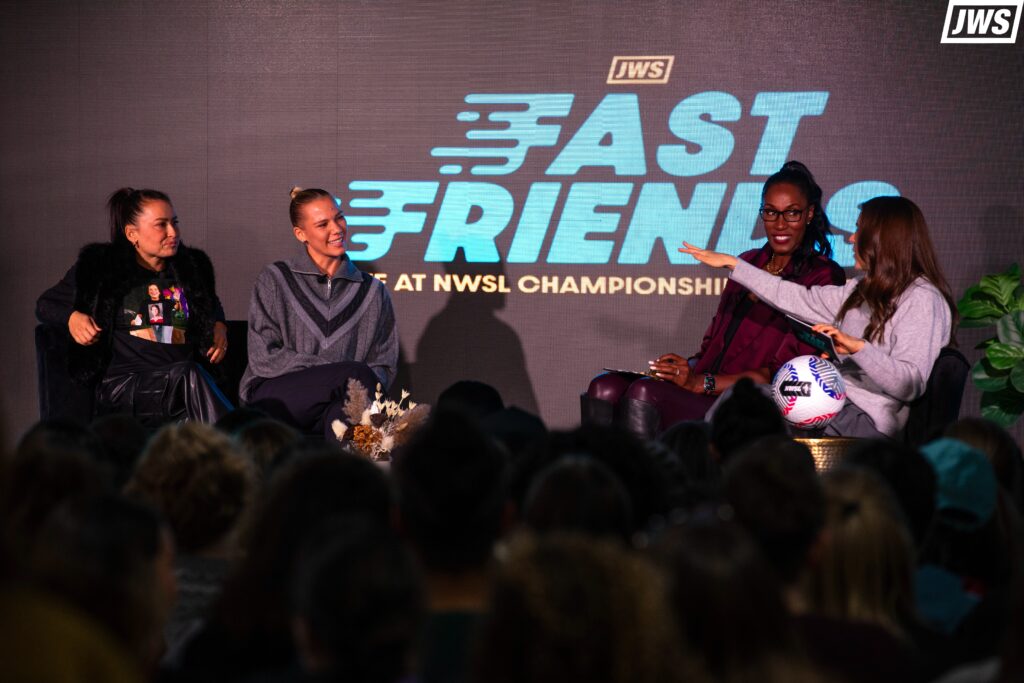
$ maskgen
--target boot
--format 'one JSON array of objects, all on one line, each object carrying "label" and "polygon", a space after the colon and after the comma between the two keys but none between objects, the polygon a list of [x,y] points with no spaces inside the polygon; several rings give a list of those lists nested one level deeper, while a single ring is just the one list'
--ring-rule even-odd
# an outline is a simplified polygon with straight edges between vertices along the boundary
[{"label": "boot", "polygon": [[581,424],[586,425],[593,424],[605,426],[609,426],[613,423],[614,405],[608,401],[591,397],[585,393],[581,393],[580,398]]},{"label": "boot", "polygon": [[645,440],[654,440],[659,432],[661,415],[655,405],[647,402],[631,398],[624,398],[619,401],[616,423],[624,429]]}]

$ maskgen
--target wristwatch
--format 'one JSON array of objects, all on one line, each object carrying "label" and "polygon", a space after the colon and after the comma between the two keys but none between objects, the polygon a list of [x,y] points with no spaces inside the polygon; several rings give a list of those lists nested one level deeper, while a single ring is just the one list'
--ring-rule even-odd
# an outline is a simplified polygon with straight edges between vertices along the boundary
[{"label": "wristwatch", "polygon": [[705,395],[712,395],[716,388],[716,381],[714,375],[706,373],[703,379],[703,391]]}]

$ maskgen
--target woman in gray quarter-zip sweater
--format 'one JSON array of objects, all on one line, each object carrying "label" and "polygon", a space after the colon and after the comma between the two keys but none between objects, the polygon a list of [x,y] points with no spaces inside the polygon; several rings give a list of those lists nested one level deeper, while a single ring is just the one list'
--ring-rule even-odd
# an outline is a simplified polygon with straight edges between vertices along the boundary
[{"label": "woman in gray quarter-zip sweater", "polygon": [[303,246],[295,258],[270,264],[258,275],[250,302],[248,340],[249,361],[239,389],[242,400],[305,431],[321,433],[332,439],[331,421],[341,418],[348,380],[355,377],[372,393],[378,383],[386,390],[396,375],[399,343],[394,313],[389,295],[383,283],[359,270],[345,252],[346,222],[332,195],[322,189],[293,190],[290,208],[294,236]]}]

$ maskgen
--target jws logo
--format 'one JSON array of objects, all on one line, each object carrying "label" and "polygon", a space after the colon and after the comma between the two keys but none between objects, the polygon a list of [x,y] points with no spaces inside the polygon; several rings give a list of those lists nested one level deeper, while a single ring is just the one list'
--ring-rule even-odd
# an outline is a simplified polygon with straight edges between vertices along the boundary
[{"label": "jws logo", "polygon": [[674,56],[615,56],[612,61],[606,84],[667,84],[674,61]]},{"label": "jws logo", "polygon": [[1024,0],[949,0],[941,41],[943,43],[1015,43]]}]

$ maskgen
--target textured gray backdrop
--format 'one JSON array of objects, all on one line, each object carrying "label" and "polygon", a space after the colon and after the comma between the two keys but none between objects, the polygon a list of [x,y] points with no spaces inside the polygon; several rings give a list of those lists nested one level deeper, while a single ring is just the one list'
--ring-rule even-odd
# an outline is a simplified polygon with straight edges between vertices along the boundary
[{"label": "textured gray backdrop", "polygon": [[[1024,38],[1013,45],[940,45],[946,0],[909,3],[768,1],[762,2],[407,2],[251,1],[101,2],[0,1],[0,194],[3,408],[11,441],[37,418],[33,334],[35,298],[63,274],[84,242],[105,239],[104,198],[120,185],[159,188],[171,194],[189,243],[207,249],[217,268],[220,293],[230,318],[244,318],[252,280],[262,265],[292,251],[285,192],[293,185],[327,187],[349,202],[354,181],[426,181],[440,184],[420,234],[401,234],[373,269],[396,274],[475,273],[504,274],[511,284],[524,275],[709,277],[714,274],[694,265],[672,265],[659,245],[647,264],[617,264],[618,249],[643,182],[675,183],[684,207],[698,182],[728,184],[711,236],[719,235],[736,185],[764,181],[750,170],[766,121],[750,114],[758,92],[828,91],[823,115],[803,118],[788,155],[808,163],[827,193],[866,179],[890,183],[920,204],[934,231],[942,262],[957,294],[980,276],[1024,258]],[[551,425],[567,426],[578,418],[576,395],[600,366],[635,367],[662,351],[693,352],[715,307],[715,296],[528,295],[513,288],[510,294],[453,295],[440,292],[394,292],[403,345],[403,384],[428,403],[449,381],[472,376],[496,383],[510,402],[538,411]],[[616,234],[590,236],[616,243],[610,264],[547,264],[548,233],[538,263],[425,263],[425,252],[448,182],[485,181],[502,185],[516,201],[511,224],[496,240],[505,255],[531,182],[562,182],[555,223],[570,183],[577,181],[634,183]],[[521,169],[505,176],[441,175],[433,147],[466,145],[467,123],[455,120],[470,93],[573,93],[576,99],[553,148],[531,151]],[[618,177],[608,168],[585,168],[575,177],[548,178],[545,168],[608,93],[635,93],[639,99],[647,164],[645,177]],[[679,100],[707,90],[729,93],[741,103],[740,119],[721,123],[735,138],[735,150],[720,167],[695,178],[666,176],[655,161],[658,146],[682,143],[668,130],[668,114]],[[667,85],[610,86],[604,81],[615,55],[674,55],[675,63]],[[968,390],[963,413],[977,413],[978,393]],[[977,332],[960,337],[972,361]]]}]

